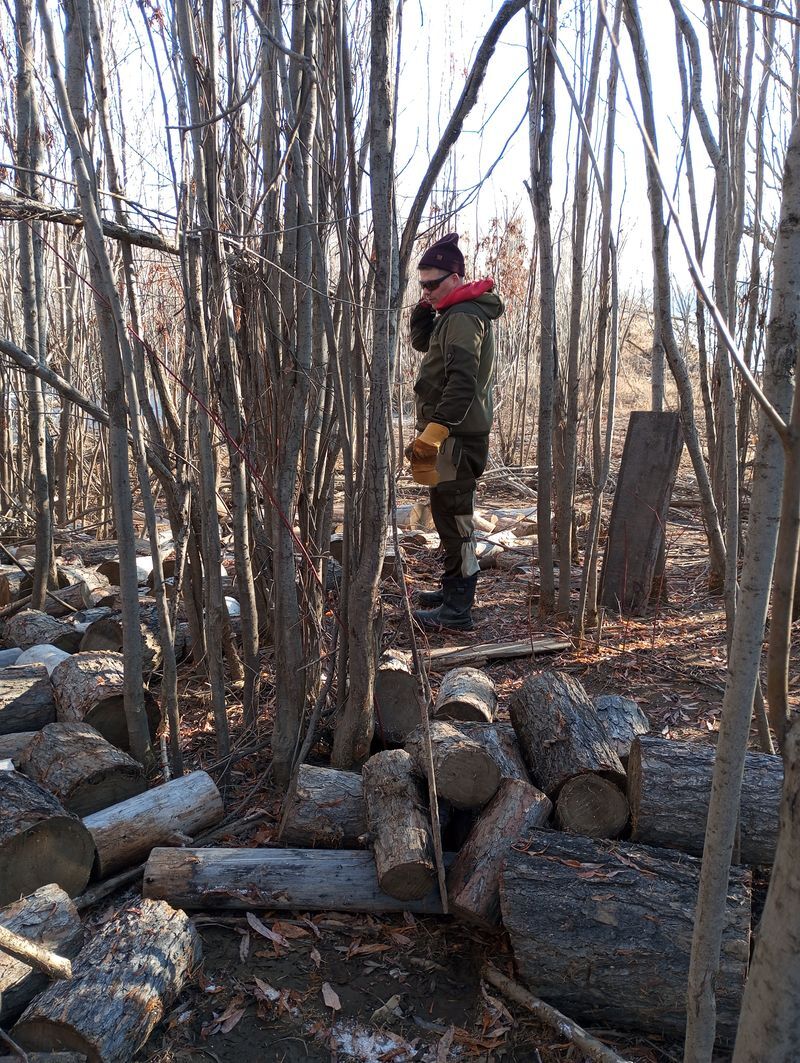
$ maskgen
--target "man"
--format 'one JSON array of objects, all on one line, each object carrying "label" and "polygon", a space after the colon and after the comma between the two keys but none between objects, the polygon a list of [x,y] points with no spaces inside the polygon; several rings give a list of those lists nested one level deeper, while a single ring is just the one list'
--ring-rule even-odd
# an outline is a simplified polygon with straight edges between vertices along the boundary
[{"label": "man", "polygon": [[444,571],[440,591],[421,592],[418,604],[430,607],[414,611],[415,620],[428,631],[446,628],[472,630],[472,611],[479,568],[476,555],[473,517],[476,482],[486,466],[493,409],[494,334],[492,324],[504,311],[491,278],[466,284],[463,255],[458,247],[458,235],[451,232],[427,249],[418,264],[421,300],[411,313],[411,338],[414,349],[426,352],[415,383],[416,423],[417,435],[406,450],[414,480],[430,487],[432,516],[444,549]]}]

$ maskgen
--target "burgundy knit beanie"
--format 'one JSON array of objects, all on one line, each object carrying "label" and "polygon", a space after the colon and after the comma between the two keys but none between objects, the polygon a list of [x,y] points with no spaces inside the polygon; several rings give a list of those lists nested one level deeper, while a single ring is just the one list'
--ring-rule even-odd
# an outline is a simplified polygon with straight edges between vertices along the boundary
[{"label": "burgundy knit beanie", "polygon": [[458,241],[459,237],[457,233],[448,233],[429,247],[423,255],[418,264],[418,269],[432,268],[445,270],[463,277],[465,272],[464,258],[458,247]]}]

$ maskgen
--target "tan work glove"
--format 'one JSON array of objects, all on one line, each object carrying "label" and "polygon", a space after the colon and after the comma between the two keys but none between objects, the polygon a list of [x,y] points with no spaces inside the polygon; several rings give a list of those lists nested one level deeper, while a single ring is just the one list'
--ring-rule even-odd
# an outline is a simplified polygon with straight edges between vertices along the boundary
[{"label": "tan work glove", "polygon": [[439,424],[431,422],[425,428],[408,446],[404,452],[411,465],[412,478],[419,484],[427,486],[434,486],[438,483],[440,478],[436,468],[436,464],[441,444],[447,439],[450,433],[448,428]]}]

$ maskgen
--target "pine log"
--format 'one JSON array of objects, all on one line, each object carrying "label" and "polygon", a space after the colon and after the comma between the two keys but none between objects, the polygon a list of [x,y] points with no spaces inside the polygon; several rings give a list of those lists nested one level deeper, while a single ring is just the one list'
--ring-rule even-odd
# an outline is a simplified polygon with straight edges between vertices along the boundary
[{"label": "pine log", "polygon": [[67,1049],[85,1053],[94,1063],[127,1063],[136,1056],[196,968],[201,958],[200,937],[187,915],[162,901],[145,900],[111,919],[77,956],[72,979],[53,984],[29,1006],[13,1030],[13,1037],[25,1050]]},{"label": "pine log", "polygon": [[513,727],[510,723],[500,722],[490,724],[468,723],[459,723],[459,728],[467,737],[483,746],[497,764],[502,779],[515,779],[528,783],[530,779]]},{"label": "pine log", "polygon": [[[702,856],[715,755],[714,748],[694,742],[672,740],[654,736],[643,736],[636,739],[631,748],[628,767],[628,797],[631,809],[632,839],[644,843]],[[740,858],[743,864],[769,865],[773,862],[779,826],[779,811],[783,778],[782,757],[758,753],[746,753],[739,814]]]},{"label": "pine log", "polygon": [[[108,580],[109,584],[113,586],[120,586],[120,563],[118,557],[101,562],[97,567],[97,571]],[[153,567],[152,557],[148,556],[136,555],[137,578],[139,585],[146,585]]]},{"label": "pine log", "polygon": [[[320,911],[384,912],[408,911],[423,914],[441,914],[441,905],[437,890],[433,888],[422,898],[400,900],[382,891],[378,881],[374,856],[370,851],[302,849],[178,849],[156,848],[150,855],[144,873],[143,888],[144,896],[162,898],[183,909],[253,909]],[[432,887],[437,878],[431,870],[429,881]]]},{"label": "pine log", "polygon": [[418,681],[412,670],[411,654],[400,651],[387,651],[381,656],[376,675],[374,689],[376,714],[378,723],[377,732],[383,741],[390,743],[404,743],[409,734],[420,724],[420,707],[417,689]]},{"label": "pine log", "polygon": [[30,743],[18,761],[18,770],[55,795],[68,811],[83,817],[142,793],[147,787],[147,781],[141,764],[105,740],[97,730],[84,722],[50,724],[43,728]]},{"label": "pine log", "polygon": [[650,722],[635,700],[619,695],[602,695],[594,698],[593,702],[596,715],[611,746],[615,749],[623,764],[627,761],[631,744],[636,736],[646,734],[650,729]]},{"label": "pine log", "polygon": [[[91,623],[83,634],[80,646],[81,651],[103,650],[123,653],[124,649],[123,627],[121,613],[113,613]],[[158,616],[155,606],[145,606],[140,608],[140,626],[143,649],[143,665],[146,672],[153,672],[161,662],[161,649]]]},{"label": "pine log", "polygon": [[479,666],[490,661],[527,657],[545,653],[555,653],[565,650],[571,649],[572,643],[562,638],[547,637],[534,640],[530,638],[508,642],[487,642],[458,647],[446,646],[430,650],[428,654],[430,671],[448,670],[458,666]]},{"label": "pine log", "polygon": [[[483,745],[470,738],[453,724],[442,720],[434,720],[429,724],[437,791],[440,797],[460,809],[479,808],[486,804],[495,794],[501,781],[500,769],[492,756]],[[423,776],[427,776],[427,761],[424,748],[424,734],[421,727],[409,735],[405,748],[412,758],[416,771]]]},{"label": "pine log", "polygon": [[21,732],[6,735],[0,735],[0,760],[9,759],[14,763],[14,766],[18,768],[18,761],[29,743],[35,736],[39,732],[33,731]]},{"label": "pine log", "polygon": [[[124,709],[123,691],[124,679],[124,660],[121,654],[108,651],[78,652],[57,666],[51,677],[59,722],[85,722],[96,728],[107,741],[125,751],[129,751],[129,739]],[[146,690],[145,701],[151,738],[154,738],[160,721],[159,709],[153,696]]]},{"label": "pine log", "polygon": [[26,592],[23,588],[23,580],[30,580],[21,569],[14,565],[0,566],[0,607],[4,607],[24,597],[26,593],[30,593],[30,587]]},{"label": "pine log", "polygon": [[[174,580],[175,570],[175,558],[162,560],[162,570],[164,581]],[[146,580],[146,584],[150,592],[154,591],[155,583],[154,571],[152,568]]]},{"label": "pine log", "polygon": [[58,593],[59,602],[50,597],[47,598],[44,611],[55,617],[74,614],[74,611],[86,608],[91,604],[93,594],[106,591],[109,585],[109,580],[95,569],[59,566],[59,572],[66,582]]},{"label": "pine log", "polygon": [[[95,567],[105,561],[119,558],[119,546],[117,540],[108,540],[98,540],[71,544],[71,548],[65,548],[63,552],[74,557],[79,557],[83,565],[87,567]],[[145,556],[150,554],[151,550],[149,539],[135,539],[134,544],[137,556]]]},{"label": "pine log", "polygon": [[44,665],[50,677],[56,666],[72,655],[52,644],[42,644],[30,647],[22,652],[16,663],[18,667],[39,664]]},{"label": "pine log", "polygon": [[621,836],[628,824],[630,811],[626,797],[616,784],[598,775],[584,774],[568,780],[560,790],[556,804],[556,823],[559,829],[566,832],[599,839],[613,839]]},{"label": "pine log", "polygon": [[77,652],[82,635],[73,626],[37,610],[26,609],[9,618],[5,624],[4,632],[6,640],[23,649],[42,644],[50,644],[69,653]]},{"label": "pine log", "polygon": [[186,839],[219,822],[224,812],[221,796],[212,779],[204,771],[195,771],[86,817],[84,822],[91,834],[96,848],[95,877],[104,878],[116,871],[140,862],[146,858],[152,847],[184,843]]},{"label": "pine log", "polygon": [[[65,891],[52,883],[41,887],[31,894],[0,910],[0,926],[68,959],[74,959],[83,944],[83,930],[77,910]],[[0,951],[0,1024],[5,1024],[16,1018],[48,982],[47,976],[21,960]]]},{"label": "pine log", "polygon": [[494,718],[497,704],[497,695],[491,678],[484,672],[475,668],[463,667],[454,669],[444,675],[435,702],[433,715],[437,718],[464,721],[491,723]]},{"label": "pine log", "polygon": [[586,772],[602,772],[624,781],[625,773],[619,757],[608,741],[597,719],[592,702],[579,682],[565,673],[550,671],[536,674],[528,678],[510,701],[510,716],[533,780],[552,800],[568,779]]},{"label": "pine log", "polygon": [[[686,1018],[686,986],[701,862],[685,855],[675,859],[661,850],[624,843],[602,843],[554,832],[535,831],[526,851],[514,850],[508,855],[500,880],[501,913],[520,975],[544,999],[580,1021],[603,1027],[629,1027],[672,1037],[683,1035]],[[748,961],[751,913],[749,872],[733,868],[730,880],[716,990],[718,1034],[726,1039],[735,1032]]]},{"label": "pine log", "polygon": [[359,774],[302,764],[285,800],[280,829],[281,843],[296,847],[359,848],[364,847],[367,828],[362,779]]},{"label": "pine log", "polygon": [[415,776],[412,758],[404,750],[388,750],[376,754],[364,764],[362,772],[368,826],[372,836],[378,880],[381,889],[391,896],[403,900],[418,899],[427,896],[436,882],[432,837],[425,793],[419,779]]},{"label": "pine log", "polygon": [[78,818],[69,814],[52,794],[16,771],[2,771],[0,779],[0,905],[8,904],[46,884],[54,883],[60,886],[72,897],[80,892],[89,880],[94,854],[94,847],[90,833]]},{"label": "pine log", "polygon": [[448,872],[447,881],[450,913],[454,915],[490,928],[500,925],[500,908],[499,885],[502,865],[517,840],[524,840],[530,831],[545,824],[552,811],[552,803],[542,792],[528,783],[507,778],[501,784],[495,796],[483,811]]},{"label": "pine log", "polygon": [[56,710],[53,692],[46,667],[42,665],[14,666],[0,669],[0,734],[12,734],[22,731],[37,730],[55,720]]}]

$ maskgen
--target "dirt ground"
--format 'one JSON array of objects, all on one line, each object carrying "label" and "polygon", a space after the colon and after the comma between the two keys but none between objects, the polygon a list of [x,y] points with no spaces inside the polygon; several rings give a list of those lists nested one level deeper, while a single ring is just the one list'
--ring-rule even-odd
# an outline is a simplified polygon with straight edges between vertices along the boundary
[{"label": "dirt ground", "polygon": [[[250,916],[211,913],[194,916],[205,949],[202,969],[138,1058],[153,1063],[183,1063],[207,1058],[222,1063],[325,1061],[483,1061],[487,1063],[577,1063],[584,1056],[481,982],[480,972],[487,959],[509,974],[513,973],[506,936],[479,933],[445,918],[298,913],[257,912]],[[590,693],[620,693],[635,697],[649,716],[654,733],[714,742],[725,680],[724,625],[721,599],[707,594],[707,554],[697,509],[691,503],[671,510],[667,538],[667,598],[655,604],[649,616],[636,619],[605,618],[600,637],[556,656],[492,663],[487,668],[499,690],[501,718],[507,715],[508,696],[533,669],[560,668],[578,677]],[[475,632],[431,636],[429,647],[516,639],[559,632],[558,625],[537,618],[536,583],[528,576],[493,569],[481,576]],[[226,785],[226,806],[253,824],[220,844],[263,845],[274,843],[280,801],[269,785],[267,749],[238,762]],[[213,740],[201,693],[189,683],[185,721],[190,764],[214,769]],[[654,1063],[682,1058],[682,1047],[656,1038],[634,1038],[619,1031],[597,1032],[627,1060]],[[399,586],[390,579],[383,586],[385,644],[405,646]],[[438,572],[436,557],[429,549],[408,557],[409,589],[432,585]],[[480,502],[483,507],[529,505],[519,494],[485,490]],[[121,905],[117,896],[93,916],[100,921]],[[324,735],[313,754],[323,763],[326,751]]]}]

